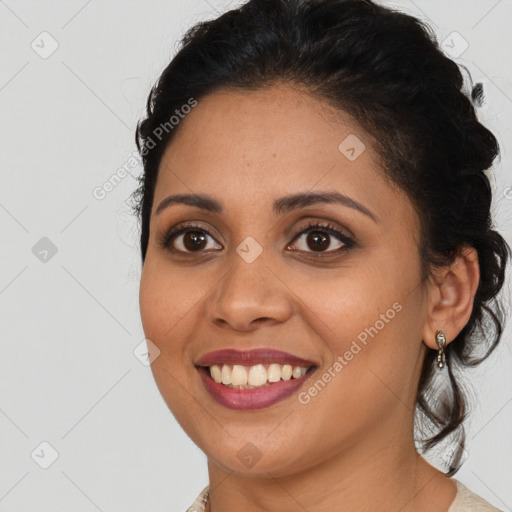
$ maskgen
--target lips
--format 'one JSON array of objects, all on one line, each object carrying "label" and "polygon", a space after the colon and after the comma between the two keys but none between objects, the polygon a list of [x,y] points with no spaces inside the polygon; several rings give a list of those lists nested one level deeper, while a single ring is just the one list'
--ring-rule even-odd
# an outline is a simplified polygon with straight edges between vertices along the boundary
[{"label": "lips", "polygon": [[[248,351],[242,351],[230,349],[225,349],[208,353],[199,358],[196,364],[200,377],[206,389],[212,398],[220,404],[230,409],[247,410],[261,409],[275,404],[291,396],[299,390],[317,369],[318,365],[313,362],[288,353],[271,349],[256,349]],[[215,365],[239,365],[247,367],[257,365],[268,365],[274,363],[308,368],[307,374],[286,381],[282,380],[251,389],[234,389],[212,380],[208,367]]]},{"label": "lips", "polygon": [[208,369],[199,366],[198,370],[200,377],[206,389],[212,398],[218,403],[227,408],[237,410],[249,410],[262,409],[275,404],[289,397],[298,391],[309,380],[316,370],[312,369],[303,376],[299,378],[286,381],[281,381],[264,386],[252,389],[232,389],[222,384],[216,383],[208,374]]},{"label": "lips", "polygon": [[317,366],[315,362],[304,359],[282,351],[264,348],[265,349],[256,349],[248,351],[243,351],[231,349],[226,349],[210,352],[204,355],[196,362],[196,366],[211,366],[215,364],[236,364],[246,366],[252,366],[258,364],[270,364],[274,363],[283,364],[289,364],[293,366],[305,366],[303,367]]}]

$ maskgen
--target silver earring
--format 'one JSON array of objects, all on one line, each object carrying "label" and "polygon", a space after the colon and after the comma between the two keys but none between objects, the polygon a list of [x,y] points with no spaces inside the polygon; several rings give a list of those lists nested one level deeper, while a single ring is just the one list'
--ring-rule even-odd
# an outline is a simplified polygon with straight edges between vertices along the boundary
[{"label": "silver earring", "polygon": [[444,350],[446,346],[446,338],[443,332],[444,331],[437,331],[436,334],[436,341],[439,348],[437,358],[437,366],[439,369],[443,369],[445,365],[445,355]]}]

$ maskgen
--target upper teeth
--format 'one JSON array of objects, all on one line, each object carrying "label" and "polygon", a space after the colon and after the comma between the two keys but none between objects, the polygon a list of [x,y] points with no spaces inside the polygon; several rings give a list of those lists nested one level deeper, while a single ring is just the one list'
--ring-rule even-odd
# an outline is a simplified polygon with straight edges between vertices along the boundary
[{"label": "upper teeth", "polygon": [[238,385],[260,386],[264,385],[268,382],[276,382],[281,379],[289,381],[291,377],[296,378],[302,377],[307,371],[307,367],[294,366],[287,364],[284,365],[273,363],[266,368],[263,364],[258,364],[250,367],[246,367],[242,365],[227,365],[229,364],[217,365],[217,364],[210,366],[210,375],[217,383],[221,383],[227,385],[240,386]]}]

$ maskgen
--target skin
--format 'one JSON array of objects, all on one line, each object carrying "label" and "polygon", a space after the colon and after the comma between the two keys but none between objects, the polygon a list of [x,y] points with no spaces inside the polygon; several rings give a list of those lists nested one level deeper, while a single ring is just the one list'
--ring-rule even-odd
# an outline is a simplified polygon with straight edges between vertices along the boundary
[{"label": "skin", "polygon": [[[183,429],[207,456],[210,484],[209,511],[333,511],[445,512],[456,497],[456,484],[417,453],[413,441],[413,411],[422,362],[427,350],[436,350],[435,331],[443,330],[449,344],[469,320],[479,277],[476,251],[466,246],[451,266],[437,269],[433,277],[421,282],[418,246],[419,219],[407,197],[386,179],[371,140],[354,119],[284,82],[255,92],[220,90],[202,99],[183,121],[163,157],[156,186],[147,254],[140,285],[140,311],[145,334],[161,351],[150,367],[163,398]],[[319,366],[311,382],[320,378],[363,332],[397,302],[403,307],[306,406],[298,401],[297,393],[269,407],[252,411],[232,410],[217,403],[206,390],[193,363],[205,353],[224,348],[246,349],[272,347],[313,361]],[[320,203],[276,216],[271,210],[272,201],[290,193],[337,191],[365,205],[377,220],[345,205]],[[195,221],[208,232],[204,248],[186,253],[185,234],[174,240],[175,253],[158,244],[158,237],[184,221]],[[355,241],[355,246],[335,255],[344,243],[326,233],[328,240],[320,253],[306,235],[293,239],[310,221],[328,221]],[[169,195],[179,193],[207,194],[221,202],[225,210],[220,215],[182,204],[172,205],[155,215],[156,206]],[[356,134],[367,148],[352,162],[337,148],[349,134]],[[235,249],[250,235],[264,250],[251,264],[241,258]],[[238,452],[250,441],[262,458],[248,468]]]}]

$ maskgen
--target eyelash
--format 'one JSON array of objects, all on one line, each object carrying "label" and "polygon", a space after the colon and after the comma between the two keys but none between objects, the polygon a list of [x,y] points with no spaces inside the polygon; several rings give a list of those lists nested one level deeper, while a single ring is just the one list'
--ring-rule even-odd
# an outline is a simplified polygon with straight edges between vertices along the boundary
[{"label": "eyelash", "polygon": [[[303,229],[296,234],[289,245],[292,244],[303,235],[311,231],[318,231],[333,236],[343,243],[344,246],[333,251],[296,251],[299,252],[306,252],[316,257],[322,257],[322,255],[332,256],[334,254],[338,255],[352,248],[357,244],[349,237],[341,232],[328,222],[312,221]],[[184,251],[173,249],[170,245],[176,237],[189,231],[199,231],[213,238],[210,233],[199,225],[192,223],[187,223],[172,229],[158,237],[158,242],[161,247],[171,252],[191,255],[195,252],[200,253],[205,251]]]}]

